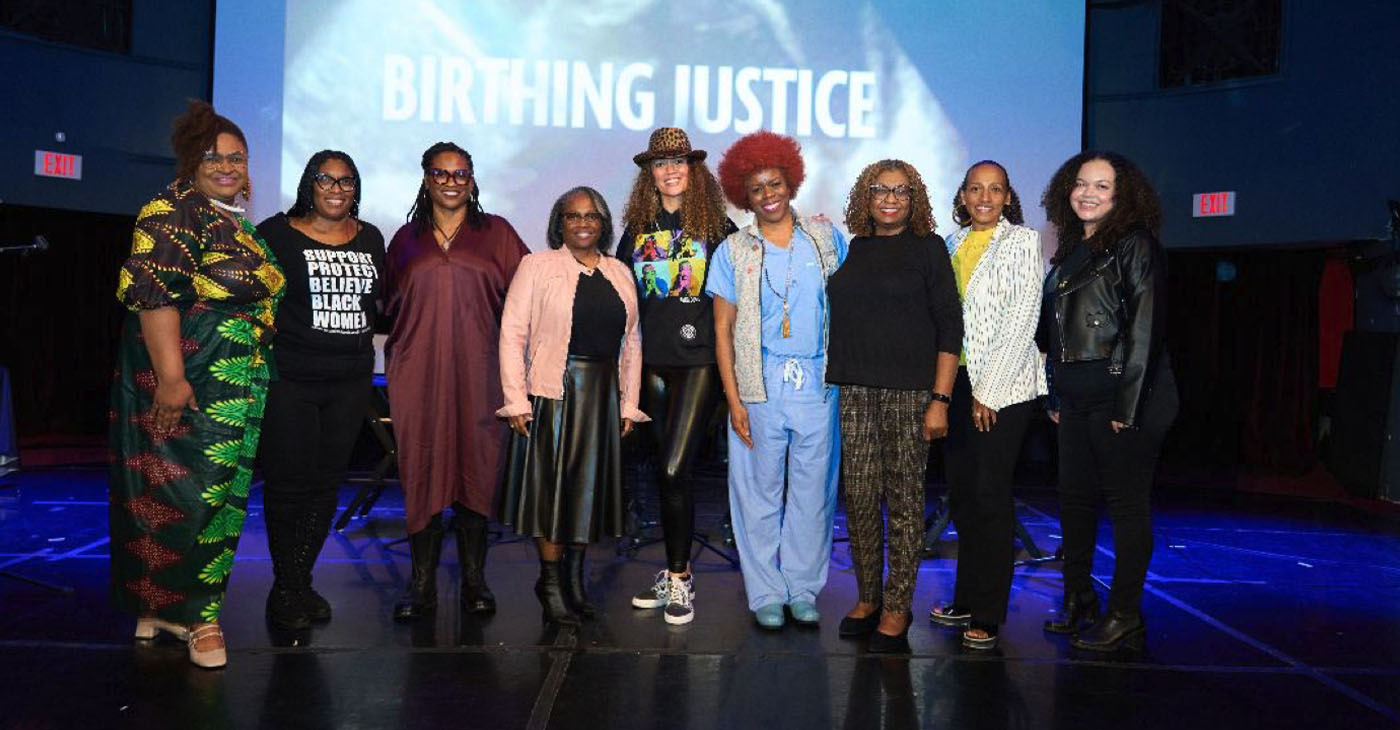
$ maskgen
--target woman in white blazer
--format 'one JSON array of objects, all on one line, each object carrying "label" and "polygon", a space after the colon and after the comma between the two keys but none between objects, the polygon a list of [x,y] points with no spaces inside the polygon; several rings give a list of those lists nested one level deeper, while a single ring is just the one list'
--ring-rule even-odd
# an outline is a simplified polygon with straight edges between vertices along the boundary
[{"label": "woman in white blazer", "polygon": [[945,449],[952,515],[958,534],[959,555],[953,601],[932,607],[929,618],[936,623],[963,628],[962,643],[971,649],[995,648],[1000,625],[1005,621],[1012,575],[1014,515],[1010,482],[1036,398],[1047,393],[1044,369],[1034,337],[1040,310],[1043,266],[1038,232],[1024,225],[1020,202],[1002,165],[984,160],[970,167],[954,199],[953,219],[962,227],[946,239],[962,303],[964,324],[963,350],[949,414],[949,434]]}]

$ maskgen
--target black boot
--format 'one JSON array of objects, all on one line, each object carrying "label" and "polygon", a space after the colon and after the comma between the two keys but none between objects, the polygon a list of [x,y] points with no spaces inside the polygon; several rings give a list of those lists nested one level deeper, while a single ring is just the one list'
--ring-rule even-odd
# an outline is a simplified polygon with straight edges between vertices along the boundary
[{"label": "black boot", "polygon": [[584,618],[591,619],[597,615],[596,606],[589,601],[587,596],[584,563],[586,546],[571,544],[565,548],[562,561],[562,572],[564,595],[570,606],[575,612]]},{"label": "black boot", "polygon": [[436,573],[440,561],[443,538],[443,531],[436,514],[424,530],[410,534],[409,539],[412,567],[411,577],[404,594],[396,604],[394,610],[394,620],[403,622],[414,621],[435,609],[437,604]]},{"label": "black boot", "polygon": [[301,572],[297,567],[298,541],[298,520],[305,504],[294,495],[270,492],[264,496],[264,508],[269,550],[273,566],[274,580],[265,605],[265,616],[268,623],[275,628],[290,631],[309,629],[310,621],[300,592]]},{"label": "black boot", "polygon": [[1111,652],[1126,644],[1140,644],[1145,634],[1145,624],[1139,612],[1125,612],[1110,610],[1089,628],[1076,634],[1070,644],[1079,649],[1104,652]]},{"label": "black boot", "polygon": [[541,558],[541,573],[534,588],[543,608],[543,620],[561,626],[577,626],[581,623],[579,617],[571,611],[565,599],[561,583],[561,566],[559,561],[546,561]]},{"label": "black boot", "polygon": [[1045,621],[1042,628],[1047,632],[1061,634],[1072,634],[1080,631],[1097,621],[1100,615],[1100,609],[1097,594],[1092,591],[1084,594],[1072,593],[1065,596],[1061,610],[1056,617]]},{"label": "black boot", "polygon": [[461,579],[460,603],[463,613],[482,615],[495,614],[497,607],[495,597],[485,580],[484,567],[487,549],[487,519],[478,513],[459,508],[455,514],[453,523],[455,534]]},{"label": "black boot", "polygon": [[311,509],[299,523],[299,542],[298,566],[303,578],[301,585],[301,596],[306,613],[312,622],[326,622],[332,618],[332,610],[328,601],[312,587],[312,570],[326,540],[335,513],[337,491],[331,490],[312,499]]}]

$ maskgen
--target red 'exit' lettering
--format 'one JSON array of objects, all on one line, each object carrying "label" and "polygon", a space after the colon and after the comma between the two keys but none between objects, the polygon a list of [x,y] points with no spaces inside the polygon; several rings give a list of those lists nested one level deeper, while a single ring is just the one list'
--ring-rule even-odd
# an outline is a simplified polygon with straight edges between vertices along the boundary
[{"label": "red 'exit' lettering", "polygon": [[69,176],[73,174],[73,157],[66,155],[62,155],[54,153],[45,153],[43,167],[46,174]]},{"label": "red 'exit' lettering", "polygon": [[1209,215],[1223,213],[1228,210],[1228,203],[1229,193],[1227,192],[1200,195],[1199,207],[1201,215]]}]

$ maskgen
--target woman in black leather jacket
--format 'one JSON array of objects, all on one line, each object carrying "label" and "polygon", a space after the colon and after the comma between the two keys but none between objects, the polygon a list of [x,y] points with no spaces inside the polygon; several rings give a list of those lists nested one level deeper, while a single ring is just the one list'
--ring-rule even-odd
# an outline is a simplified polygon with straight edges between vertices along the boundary
[{"label": "woman in black leather jacket", "polygon": [[[1064,605],[1061,615],[1044,623],[1046,632],[1072,634],[1074,647],[1110,652],[1126,642],[1139,642],[1146,630],[1139,608],[1153,546],[1149,497],[1161,443],[1177,412],[1177,395],[1165,344],[1166,258],[1155,236],[1162,218],[1159,198],[1139,168],[1114,152],[1085,151],[1065,162],[1050,181],[1041,201],[1059,241],[1046,282],[1041,331],[1050,379],[1050,415],[1059,425],[1059,482],[1064,563]],[[1097,498],[1104,495],[1112,524],[1115,565],[1107,611],[1101,613],[1090,575],[1097,531]]]}]

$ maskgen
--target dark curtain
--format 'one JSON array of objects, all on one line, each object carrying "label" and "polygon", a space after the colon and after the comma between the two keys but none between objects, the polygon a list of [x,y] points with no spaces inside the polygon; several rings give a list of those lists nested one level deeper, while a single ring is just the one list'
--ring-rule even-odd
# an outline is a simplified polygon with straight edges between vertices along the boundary
[{"label": "dark curtain", "polygon": [[[1169,252],[1169,341],[1181,395],[1181,413],[1166,446],[1166,459],[1176,462],[1242,466],[1252,470],[1291,475],[1302,475],[1315,465],[1317,457],[1314,429],[1318,383],[1318,322],[1319,284],[1326,252],[1271,250],[1237,252]],[[1233,280],[1221,281],[1220,268],[1234,270]]]},{"label": "dark curtain", "polygon": [[8,205],[0,207],[0,246],[25,243],[42,234],[50,243],[50,250],[24,254],[0,253],[0,363],[10,369],[17,427],[21,442],[40,440],[62,442],[73,437],[105,434],[115,343],[124,312],[115,298],[117,271],[128,250],[135,217]]}]

